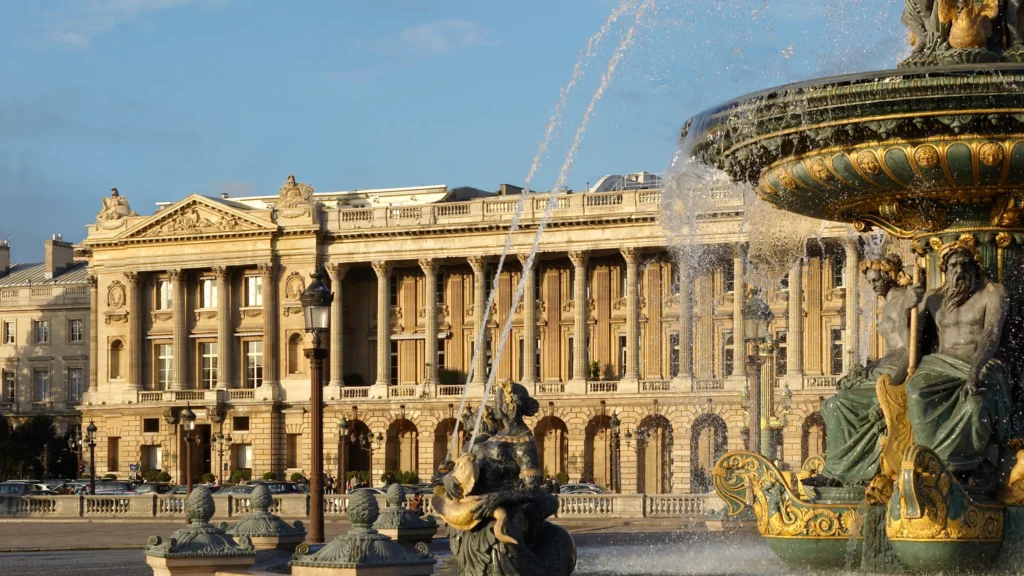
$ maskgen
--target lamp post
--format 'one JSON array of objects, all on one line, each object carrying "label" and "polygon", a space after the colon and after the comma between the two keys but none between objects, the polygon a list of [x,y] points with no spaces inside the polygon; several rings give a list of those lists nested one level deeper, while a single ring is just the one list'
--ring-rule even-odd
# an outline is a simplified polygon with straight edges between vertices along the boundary
[{"label": "lamp post", "polygon": [[225,436],[222,432],[218,432],[214,437],[217,449],[220,472],[218,475],[220,485],[224,485],[224,476],[227,469],[223,456],[225,448],[231,444],[233,438],[229,435]]},{"label": "lamp post", "polygon": [[190,494],[193,488],[192,469],[192,442],[193,432],[195,428],[196,415],[191,409],[188,403],[185,409],[180,416],[184,431],[186,446],[186,495]]},{"label": "lamp post", "polygon": [[612,491],[619,494],[621,490],[621,452],[619,443],[620,441],[620,421],[617,414],[613,413],[610,423],[612,440],[612,460],[613,464],[612,477]]},{"label": "lamp post", "polygon": [[72,427],[70,436],[68,439],[69,448],[76,454],[76,467],[75,474],[76,479],[81,477],[82,467],[82,456],[81,451],[82,445],[82,441],[80,437],[80,429],[77,427]]},{"label": "lamp post", "polygon": [[[749,414],[749,428],[750,450],[774,462],[776,455],[776,444],[773,432],[784,425],[784,420],[776,416],[774,392],[776,377],[775,352],[775,343],[768,328],[774,316],[767,302],[759,291],[755,291],[749,297],[742,310],[747,346],[748,385],[741,396],[741,402]],[[791,395],[787,386],[783,392],[784,410],[788,410],[789,399]]]},{"label": "lamp post", "polygon": [[348,443],[351,424],[344,415],[339,425],[341,444],[339,452],[339,462],[340,466],[339,475],[336,485],[341,487],[341,493],[344,494],[347,483],[347,477]]},{"label": "lamp post", "polygon": [[313,543],[324,543],[323,458],[323,364],[328,351],[321,347],[321,339],[330,329],[330,311],[334,296],[322,282],[324,274],[318,266],[316,270],[311,276],[313,280],[300,297],[300,301],[304,311],[305,329],[312,337],[312,346],[305,350],[305,355],[310,361],[312,439],[312,455],[310,484],[311,500],[311,515],[310,538]]},{"label": "lamp post", "polygon": [[90,452],[90,495],[95,495],[95,478],[96,474],[95,465],[95,436],[97,429],[93,421],[92,420],[87,428],[87,442]]}]

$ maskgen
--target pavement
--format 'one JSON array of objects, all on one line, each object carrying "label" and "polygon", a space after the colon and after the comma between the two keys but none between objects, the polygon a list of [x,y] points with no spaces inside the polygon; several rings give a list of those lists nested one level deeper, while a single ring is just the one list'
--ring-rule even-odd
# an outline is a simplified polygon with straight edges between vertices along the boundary
[{"label": "pavement", "polygon": [[[135,521],[109,520],[50,521],[27,519],[0,519],[0,554],[36,552],[98,551],[111,550],[139,550],[144,546],[149,536],[158,535],[165,538],[185,525],[182,521],[150,520]],[[684,525],[680,520],[644,519],[600,519],[596,520],[578,520],[557,522],[573,534],[583,534],[700,531],[704,530],[703,525]],[[349,523],[342,521],[327,521],[325,525],[325,539],[331,539],[349,529]],[[440,528],[438,537],[443,537],[444,529]],[[0,574],[7,574],[1,569]]]}]

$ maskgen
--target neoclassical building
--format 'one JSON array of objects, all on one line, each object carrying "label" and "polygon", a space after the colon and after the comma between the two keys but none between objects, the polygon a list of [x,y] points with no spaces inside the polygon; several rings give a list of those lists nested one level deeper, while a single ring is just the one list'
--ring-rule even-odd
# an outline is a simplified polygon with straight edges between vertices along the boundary
[{"label": "neoclassical building", "polygon": [[[269,470],[280,477],[310,468],[308,345],[299,298],[316,266],[325,266],[334,294],[325,415],[325,469],[335,474],[366,469],[376,481],[387,470],[416,471],[426,480],[445,456],[464,391],[471,406],[481,399],[488,372],[524,383],[540,402],[541,412],[532,419],[546,472],[609,485],[617,474],[622,492],[708,492],[710,467],[721,452],[745,445],[743,314],[745,238],[740,234],[742,203],[723,200],[701,217],[695,239],[712,257],[693,274],[683,275],[671,256],[658,217],[662,202],[659,178],[642,173],[603,179],[592,191],[557,194],[532,269],[523,269],[549,196],[530,194],[500,274],[496,270],[522,190],[506,185],[497,193],[443,186],[322,193],[289,177],[277,195],[238,198],[191,195],[140,217],[115,190],[105,201],[82,246],[90,253],[89,378],[80,413],[98,426],[97,472],[127,475],[131,464],[166,470],[183,482],[186,451],[179,414],[188,404],[198,415],[192,474],[250,469],[256,477]],[[825,431],[818,411],[858,343],[857,267],[860,249],[838,225],[808,245],[807,256],[770,295],[780,384],[793,392],[781,439],[781,460],[791,468],[822,449]],[[617,447],[608,427],[614,413],[622,423]],[[504,352],[497,351],[503,325],[512,325]],[[482,330],[483,351],[470,367],[473,347]],[[520,279],[526,287],[522,304],[511,306]],[[496,289],[490,311],[484,304]]]}]

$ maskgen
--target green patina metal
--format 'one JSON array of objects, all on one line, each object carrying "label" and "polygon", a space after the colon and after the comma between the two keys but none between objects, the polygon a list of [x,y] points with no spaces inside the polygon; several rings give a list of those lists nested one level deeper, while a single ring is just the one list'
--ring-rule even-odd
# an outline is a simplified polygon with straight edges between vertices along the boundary
[{"label": "green patina metal", "polygon": [[301,521],[297,521],[293,524],[289,524],[269,511],[273,504],[273,496],[267,487],[263,485],[257,485],[250,496],[250,504],[253,511],[239,522],[227,528],[226,533],[234,536],[259,537],[303,537],[307,534]]},{"label": "green patina metal", "polygon": [[209,523],[215,511],[215,504],[208,488],[200,486],[193,489],[185,504],[186,517],[191,521],[188,526],[175,532],[171,537],[164,541],[158,536],[149,537],[145,551],[146,556],[177,559],[186,558],[255,557],[255,550],[247,536],[239,536],[237,541],[224,531],[223,526],[215,526]]},{"label": "green patina metal", "polygon": [[433,517],[422,518],[417,514],[407,509],[404,505],[407,495],[403,486],[396,483],[388,487],[386,499],[388,505],[373,524],[373,528],[379,530],[395,529],[404,530],[437,529],[437,523]]}]

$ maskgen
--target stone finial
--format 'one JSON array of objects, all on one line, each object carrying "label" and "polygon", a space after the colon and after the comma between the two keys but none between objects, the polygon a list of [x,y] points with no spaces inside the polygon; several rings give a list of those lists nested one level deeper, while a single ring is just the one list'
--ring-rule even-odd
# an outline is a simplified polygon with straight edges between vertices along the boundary
[{"label": "stone finial", "polygon": [[196,486],[186,500],[185,507],[186,516],[193,524],[206,524],[213,517],[215,509],[215,505],[212,494],[208,488],[204,486]]},{"label": "stone finial", "polygon": [[403,506],[406,501],[406,491],[404,487],[397,483],[393,483],[388,489],[386,495],[386,500],[389,506]]},{"label": "stone finial", "polygon": [[365,529],[372,525],[377,519],[379,515],[379,506],[375,498],[369,491],[361,490],[350,494],[348,498],[348,513],[349,519],[353,527]]},{"label": "stone finial", "polygon": [[268,488],[264,485],[257,485],[252,492],[250,496],[250,503],[252,508],[261,512],[267,512],[272,507],[273,503],[272,495]]}]

